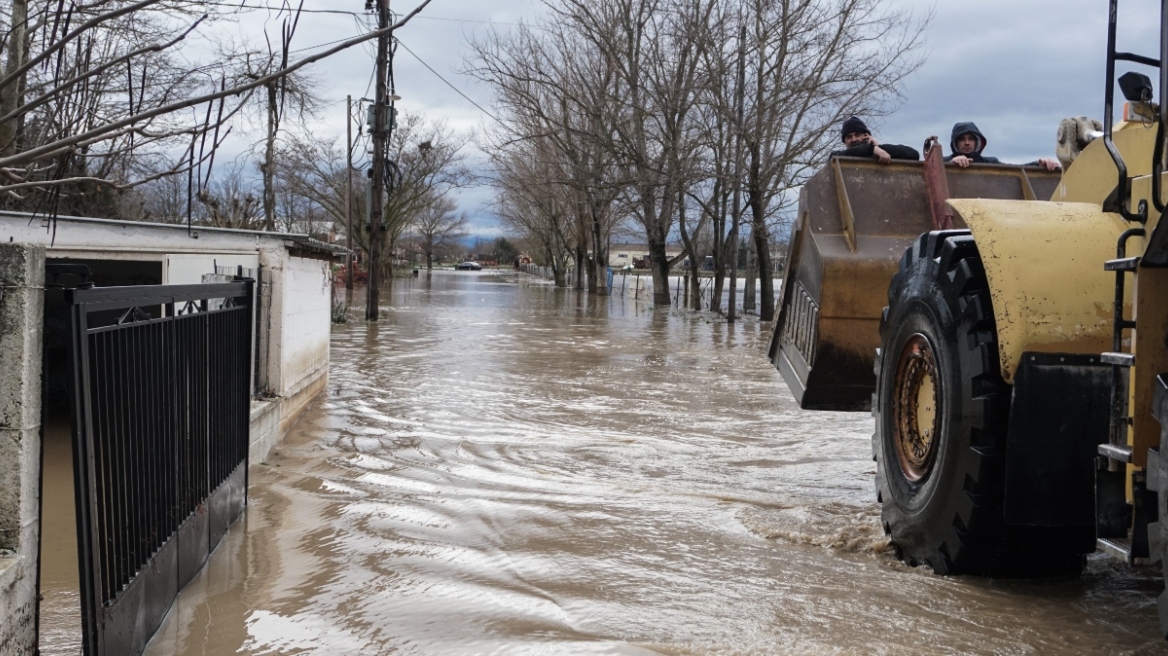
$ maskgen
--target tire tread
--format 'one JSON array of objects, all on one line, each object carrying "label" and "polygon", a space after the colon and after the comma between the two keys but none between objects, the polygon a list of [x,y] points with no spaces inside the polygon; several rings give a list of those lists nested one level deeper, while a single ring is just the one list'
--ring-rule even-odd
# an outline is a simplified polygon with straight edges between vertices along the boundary
[{"label": "tire tread", "polygon": [[[897,364],[895,345],[889,343],[896,331],[892,323],[899,316],[895,308],[923,284],[920,279],[940,290],[960,331],[953,341],[961,375],[962,395],[968,415],[968,447],[953,455],[961,493],[934,503],[942,504],[935,520],[917,520],[898,508],[887,477],[900,475],[894,459],[889,467],[881,467],[883,401],[872,403],[876,424],[872,447],[878,462],[878,497],[883,504],[883,521],[902,560],[908,563],[927,563],[938,573],[1001,576],[1031,576],[1073,572],[1082,569],[1086,539],[1081,530],[1007,525],[1004,519],[1006,430],[1011,389],[1001,378],[994,317],[987,279],[975,241],[968,230],[935,231],[921,236],[901,259],[901,265],[889,288],[889,304],[881,316],[882,366],[889,371]],[[937,521],[933,526],[913,526],[913,522]],[[888,373],[880,373],[878,385],[883,385]]]}]

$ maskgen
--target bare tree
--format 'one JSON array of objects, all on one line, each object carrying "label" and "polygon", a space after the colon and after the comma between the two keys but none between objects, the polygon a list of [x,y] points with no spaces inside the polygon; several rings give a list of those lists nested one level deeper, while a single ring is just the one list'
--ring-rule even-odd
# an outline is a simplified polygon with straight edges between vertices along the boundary
[{"label": "bare tree", "polygon": [[[215,149],[223,141],[228,123],[250,99],[251,93],[340,51],[400,28],[431,2],[424,0],[398,23],[344,41],[293,62],[282,58],[276,69],[245,81],[231,81],[222,60],[192,66],[166,65],[178,46],[207,20],[207,10],[232,6],[188,0],[138,0],[45,1],[34,6],[26,0],[14,0],[5,37],[4,71],[0,74],[0,195],[10,203],[26,203],[55,214],[63,197],[125,189],[201,165],[200,182],[206,185]],[[142,178],[132,167],[110,164],[132,162],[138,153],[175,153],[175,143],[185,144],[164,170]]]},{"label": "bare tree", "polygon": [[449,197],[439,197],[420,211],[414,221],[413,229],[418,236],[418,242],[426,259],[426,270],[432,270],[434,253],[466,236],[464,231],[469,219],[465,213],[457,213],[457,204]]},{"label": "bare tree", "polygon": [[274,13],[280,21],[279,41],[275,43],[265,30],[265,49],[257,49],[233,43],[226,43],[221,48],[220,59],[224,62],[230,84],[238,85],[262,78],[268,78],[263,87],[251,96],[252,102],[246,114],[262,125],[263,137],[253,147],[263,154],[258,166],[261,173],[263,190],[264,229],[277,230],[278,201],[277,196],[277,143],[286,122],[290,118],[302,125],[306,118],[315,117],[323,101],[316,92],[317,80],[309,71],[301,70],[282,76],[272,77],[273,73],[287,68],[289,61],[289,51],[299,23],[302,0],[296,8],[292,8],[288,0],[282,0]]},{"label": "bare tree", "polygon": [[590,213],[595,217],[594,280],[606,262],[604,248],[615,214],[612,210],[620,194],[634,194],[636,213],[648,240],[654,272],[655,303],[669,304],[668,275],[670,264],[664,250],[675,221],[677,200],[695,149],[686,138],[687,119],[696,101],[698,55],[704,46],[704,33],[698,28],[709,20],[715,0],[563,0],[549,3],[550,17],[536,29],[522,30],[509,39],[494,38],[476,46],[477,75],[496,86],[505,115],[510,113],[515,139],[548,139],[559,151],[563,164],[545,167],[550,171],[560,170],[585,193],[573,214]]},{"label": "bare tree", "polygon": [[[348,227],[345,209],[346,191],[349,176],[346,175],[347,154],[332,141],[305,137],[293,136],[275,152],[275,185],[279,200],[277,214],[284,217],[284,222],[295,221],[294,215],[300,208],[313,207],[322,212],[322,218],[342,234],[347,234]],[[353,175],[353,188],[348,192],[351,198],[356,240],[368,213],[363,175]]]},{"label": "bare tree", "polygon": [[[35,3],[19,0],[12,4],[12,24],[3,43],[8,49],[4,70],[0,77],[0,162],[20,159],[23,153],[69,134],[92,132],[106,118],[180,98],[207,77],[208,72],[181,65],[170,53],[207,19],[195,2],[172,0],[145,2]],[[124,180],[139,172],[135,160],[150,153],[181,149],[180,142],[189,143],[190,132],[178,128],[179,122],[160,118],[100,140],[81,139],[45,156],[30,167],[0,167],[0,188],[5,206],[26,209],[109,215],[118,204],[113,187],[100,184],[100,180]]]},{"label": "bare tree", "polygon": [[232,165],[226,174],[219,176],[198,193],[197,198],[204,210],[203,223],[212,227],[257,230],[261,228],[263,220],[261,194],[244,179],[239,165]]},{"label": "bare tree", "polygon": [[553,153],[555,149],[546,139],[534,138],[502,144],[492,155],[493,172],[490,181],[500,191],[496,200],[496,211],[504,225],[526,242],[536,263],[552,268],[554,282],[557,287],[567,287],[566,274],[574,245],[571,235],[574,218],[573,211],[575,203],[570,193],[571,189],[558,180],[561,176]]},{"label": "bare tree", "polygon": [[[378,238],[382,239],[382,252],[391,252],[405,230],[432,205],[442,201],[448,193],[470,183],[471,177],[462,152],[467,139],[439,122],[429,122],[417,115],[402,113],[390,142],[389,153],[393,175],[389,193],[384,200],[382,230]],[[346,232],[345,195],[348,182],[346,153],[334,143],[310,138],[293,138],[275,157],[282,164],[276,168],[277,186],[304,199],[327,215],[339,234]],[[368,213],[366,190],[369,178],[363,173],[354,177],[352,193],[353,237],[355,246],[368,253],[371,237],[364,227]],[[386,258],[384,273],[390,273],[392,258]]]},{"label": "bare tree", "polygon": [[[695,268],[704,257],[696,235],[710,235],[716,267],[712,309],[719,309],[725,265],[737,256],[735,223],[747,207],[762,281],[762,319],[773,318],[773,265],[770,243],[794,191],[823,163],[839,120],[851,113],[880,117],[895,108],[904,78],[919,66],[924,20],[874,0],[544,0],[550,16],[532,27],[520,27],[506,35],[494,34],[476,45],[472,73],[493,85],[506,127],[494,140],[495,148],[514,141],[538,141],[543,179],[584,192],[583,196],[566,193],[573,249],[593,248],[597,267],[605,260],[600,249],[618,218],[627,214],[639,221],[649,245],[656,304],[669,303],[667,241],[678,233]],[[510,216],[549,215],[535,194],[500,186]],[[589,246],[584,246],[579,220],[593,206],[595,221]],[[542,210],[527,213],[514,204],[526,198]],[[689,273],[696,289],[696,271]]]},{"label": "bare tree", "polygon": [[160,223],[186,223],[189,209],[193,216],[194,208],[189,196],[187,180],[180,176],[163,176],[137,187],[135,194],[122,194],[123,198],[132,198],[138,210],[128,212],[123,209],[119,214],[122,218]]},{"label": "bare tree", "polygon": [[548,156],[541,171],[550,181],[564,186],[560,193],[570,194],[570,219],[567,236],[576,262],[576,286],[602,295],[608,288],[597,283],[605,278],[609,239],[618,215],[613,206],[624,188],[623,173],[608,142],[616,117],[610,106],[619,80],[613,61],[586,43],[568,23],[548,21],[533,28],[522,26],[509,33],[494,32],[474,45],[474,62],[469,72],[492,85],[498,92],[498,103],[508,121],[507,129],[496,137],[493,149],[518,140],[536,140],[540,152]]},{"label": "bare tree", "polygon": [[822,166],[843,119],[852,114],[871,117],[885,115],[897,106],[904,80],[923,62],[919,52],[929,16],[917,21],[908,11],[892,9],[879,0],[747,0],[749,45],[747,111],[745,130],[746,158],[744,186],[758,258],[761,293],[760,319],[770,321],[774,315],[773,263],[769,254],[773,219],[778,217],[791,192]]},{"label": "bare tree", "polygon": [[563,0],[556,17],[574,27],[591,47],[616,64],[617,94],[608,104],[614,113],[613,132],[607,142],[630,181],[629,188],[636,195],[636,216],[646,231],[654,286],[654,304],[662,307],[671,304],[667,278],[672,264],[666,254],[666,246],[675,223],[679,193],[688,180],[697,146],[690,136],[690,117],[695,108],[702,81],[698,75],[701,55],[709,46],[707,29],[718,3],[714,0]]}]

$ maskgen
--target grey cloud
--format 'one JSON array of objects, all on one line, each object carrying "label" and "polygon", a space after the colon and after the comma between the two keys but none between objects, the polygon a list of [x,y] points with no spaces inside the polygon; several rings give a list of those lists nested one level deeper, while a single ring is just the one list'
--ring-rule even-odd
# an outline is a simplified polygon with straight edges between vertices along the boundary
[{"label": "grey cloud", "polygon": [[[936,6],[934,20],[928,32],[928,58],[916,76],[906,84],[904,103],[897,113],[878,123],[884,139],[919,146],[928,134],[939,134],[946,142],[953,123],[972,119],[989,137],[988,153],[1006,161],[1021,162],[1053,154],[1057,124],[1063,117],[1085,115],[1102,119],[1106,36],[1106,3],[1098,0],[1029,0],[1024,3],[1005,0],[946,0]],[[1120,48],[1158,57],[1158,17],[1150,12],[1150,3],[1127,3],[1120,17]],[[928,7],[924,2],[902,2],[901,6],[922,10]]]},{"label": "grey cloud", "polygon": [[[942,136],[945,144],[954,121],[974,120],[989,137],[987,153],[1015,163],[1053,154],[1055,128],[1062,117],[1084,115],[1102,119],[1107,4],[1100,0],[903,0],[888,5],[923,15],[932,9],[935,15],[926,35],[926,62],[905,86],[903,103],[893,115],[870,122],[881,139],[919,147],[930,133]],[[479,105],[492,110],[491,90],[459,72],[464,66],[468,40],[495,22],[498,29],[509,29],[506,24],[534,18],[541,9],[540,0],[434,0],[426,10],[397,35],[414,53]],[[400,49],[395,63],[397,88],[404,109],[446,119],[453,128],[468,129],[489,124],[491,120],[408,54]],[[355,48],[318,65],[315,71],[331,104],[313,131],[342,138],[344,131],[344,95],[371,96],[372,47]],[[1122,4],[1120,37],[1121,49],[1157,56],[1159,20],[1153,3],[1128,2]],[[312,13],[300,26],[296,42],[301,48],[357,34],[352,18]],[[489,210],[490,190],[474,189],[459,192],[460,209],[471,214],[473,223],[484,231],[495,224]],[[405,13],[417,5],[417,0],[394,0],[394,11]],[[315,0],[305,4],[311,8],[335,8],[337,3]]]}]

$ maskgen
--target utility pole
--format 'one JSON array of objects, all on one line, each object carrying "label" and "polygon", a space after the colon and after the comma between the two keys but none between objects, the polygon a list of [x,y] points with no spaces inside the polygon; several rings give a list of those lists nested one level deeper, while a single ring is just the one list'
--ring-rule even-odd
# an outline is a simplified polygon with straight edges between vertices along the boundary
[{"label": "utility pole", "polygon": [[352,102],[351,95],[347,95],[347,119],[346,123],[347,131],[347,159],[345,205],[347,246],[348,250],[346,272],[347,272],[346,289],[352,292],[354,277],[353,267],[354,269],[351,200],[352,184],[352,159],[353,149],[351,129],[353,119],[352,112]]},{"label": "utility pole", "polygon": [[727,322],[732,324],[735,320],[738,264],[738,234],[742,216],[741,195],[741,172],[744,104],[746,27],[739,14],[739,21],[741,25],[738,48],[738,64],[736,98],[735,140],[734,151],[733,208],[732,225],[730,238],[731,258],[731,275],[729,291]]},{"label": "utility pole", "polygon": [[[370,256],[366,314],[366,321],[376,321],[379,316],[379,301],[383,207],[383,188],[386,168],[385,163],[387,140],[387,87],[390,34],[383,32],[378,38],[376,69],[376,90],[372,133],[373,149],[369,243]],[[378,16],[378,29],[384,31],[389,25],[389,0],[373,0]]]}]

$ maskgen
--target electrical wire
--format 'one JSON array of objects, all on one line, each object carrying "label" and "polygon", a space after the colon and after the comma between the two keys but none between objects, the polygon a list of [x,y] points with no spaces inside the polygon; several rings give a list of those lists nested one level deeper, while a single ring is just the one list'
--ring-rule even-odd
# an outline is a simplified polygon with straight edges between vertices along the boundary
[{"label": "electrical wire", "polygon": [[491,118],[501,125],[506,127],[505,123],[493,114],[485,109],[446,79],[403,43],[399,38],[396,42],[416,59],[421,64],[453,90],[474,106],[479,109],[482,113]]},{"label": "electrical wire", "polygon": [[[243,3],[206,1],[202,4],[211,6],[230,7],[240,9],[249,9],[279,11],[289,11],[287,7],[262,4],[247,4]],[[415,18],[435,21],[439,21],[493,25],[518,26],[519,23],[446,17],[420,15]],[[300,9],[296,11],[303,13],[332,14],[355,16],[363,16],[369,13],[365,11],[353,11],[330,9]]]},{"label": "electrical wire", "polygon": [[520,26],[519,23],[488,20],[483,20],[465,19],[445,17],[419,15],[415,18],[436,21],[440,21],[477,24],[490,25],[516,26]]},{"label": "electrical wire", "polygon": [[283,5],[278,6],[264,5],[249,5],[244,3],[207,1],[201,4],[211,6],[230,7],[240,9],[254,9],[278,11],[297,11],[305,13],[335,14],[356,16],[366,13],[364,12],[327,9],[307,9],[291,10]]}]

